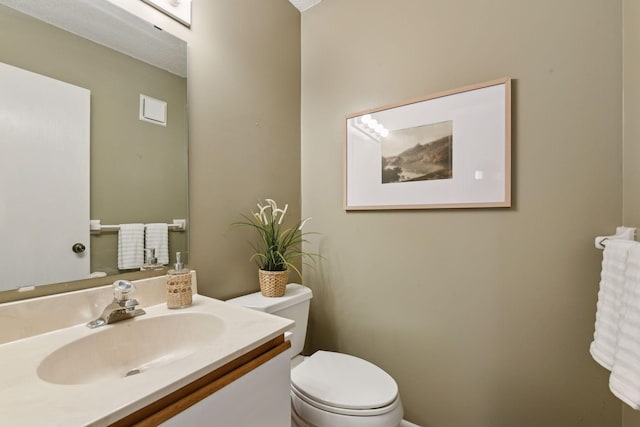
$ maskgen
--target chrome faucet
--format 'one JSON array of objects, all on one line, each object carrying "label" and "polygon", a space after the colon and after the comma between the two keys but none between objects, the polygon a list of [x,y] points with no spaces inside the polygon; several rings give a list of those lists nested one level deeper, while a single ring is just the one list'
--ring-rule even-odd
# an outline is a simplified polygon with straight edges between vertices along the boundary
[{"label": "chrome faucet", "polygon": [[101,315],[96,319],[87,323],[88,328],[94,328],[145,314],[145,311],[136,307],[140,303],[135,299],[131,298],[131,295],[135,289],[134,285],[130,282],[125,280],[117,280],[113,285],[114,300],[103,310]]}]

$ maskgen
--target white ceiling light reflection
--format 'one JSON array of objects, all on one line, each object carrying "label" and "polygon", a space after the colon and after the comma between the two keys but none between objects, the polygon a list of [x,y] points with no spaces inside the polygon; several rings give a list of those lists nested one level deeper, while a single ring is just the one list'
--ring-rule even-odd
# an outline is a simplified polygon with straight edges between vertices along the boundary
[{"label": "white ceiling light reflection", "polygon": [[356,128],[357,128],[375,140],[380,141],[382,137],[387,137],[390,133],[388,129],[385,128],[383,124],[379,122],[369,114],[366,114],[353,121]]}]

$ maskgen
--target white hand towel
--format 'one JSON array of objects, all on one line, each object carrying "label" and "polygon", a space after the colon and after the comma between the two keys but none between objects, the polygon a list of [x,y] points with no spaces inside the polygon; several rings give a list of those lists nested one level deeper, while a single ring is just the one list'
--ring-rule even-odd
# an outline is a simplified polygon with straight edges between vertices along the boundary
[{"label": "white hand towel", "polygon": [[145,225],[145,248],[150,249],[155,249],[155,255],[159,264],[169,264],[168,239],[168,225],[165,223],[153,223]]},{"label": "white hand towel", "polygon": [[118,268],[122,270],[140,268],[144,262],[144,224],[122,224],[119,226],[118,241]]},{"label": "white hand towel", "polygon": [[611,370],[617,345],[618,330],[620,307],[625,278],[625,266],[629,249],[637,244],[633,241],[627,240],[609,239],[606,244],[603,254],[602,268],[596,315],[594,339],[590,347],[590,352],[593,358],[604,367]]},{"label": "white hand towel", "polygon": [[611,391],[620,399],[636,410],[640,410],[640,245],[636,245],[629,250],[625,275],[625,282],[620,304],[617,348],[614,359],[609,384]]}]

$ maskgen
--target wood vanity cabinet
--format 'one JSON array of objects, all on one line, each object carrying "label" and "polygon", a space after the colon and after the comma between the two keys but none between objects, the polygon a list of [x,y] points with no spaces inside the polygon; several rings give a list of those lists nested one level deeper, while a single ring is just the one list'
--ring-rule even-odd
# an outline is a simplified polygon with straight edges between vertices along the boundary
[{"label": "wood vanity cabinet", "polygon": [[232,427],[280,427],[290,425],[290,355],[288,350],[291,344],[281,335],[174,392],[112,424],[111,427],[136,426],[194,427],[209,426]]}]

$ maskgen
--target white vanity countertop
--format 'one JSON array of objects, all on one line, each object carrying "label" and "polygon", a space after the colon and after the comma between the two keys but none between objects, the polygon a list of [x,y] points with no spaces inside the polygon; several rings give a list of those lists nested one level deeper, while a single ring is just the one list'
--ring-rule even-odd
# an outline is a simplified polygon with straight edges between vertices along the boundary
[{"label": "white vanity countertop", "polygon": [[[194,295],[192,306],[178,310],[168,310],[165,303],[144,308],[147,314],[117,323],[92,329],[81,324],[6,343],[0,345],[0,359],[3,365],[0,371],[0,425],[15,426],[104,426],[116,421],[197,379],[276,337],[293,326],[293,321],[251,310],[204,296]],[[153,317],[187,312],[211,314],[216,315],[224,324],[223,331],[212,344],[205,346],[191,354],[163,365],[129,377],[108,379],[85,384],[60,385],[44,381],[37,375],[38,367],[44,359],[58,348],[82,338],[110,328],[122,327],[127,322],[136,322]],[[99,349],[94,351],[116,351],[112,349]]]}]

